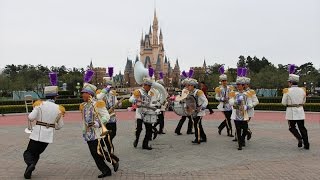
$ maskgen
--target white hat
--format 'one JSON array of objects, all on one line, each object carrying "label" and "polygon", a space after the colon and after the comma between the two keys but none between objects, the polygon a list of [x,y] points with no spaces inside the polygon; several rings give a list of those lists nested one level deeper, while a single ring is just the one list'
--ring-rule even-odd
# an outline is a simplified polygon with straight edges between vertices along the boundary
[{"label": "white hat", "polygon": [[293,74],[289,74],[289,76],[288,81],[291,82],[299,82],[299,75]]},{"label": "white hat", "polygon": [[225,74],[221,74],[219,77],[219,79],[220,81],[227,80],[227,75]]},{"label": "white hat", "polygon": [[236,80],[236,84],[246,84],[246,80],[245,77],[242,77],[238,76]]},{"label": "white hat", "polygon": [[44,95],[47,96],[57,96],[58,94],[58,86],[46,86],[44,89]]},{"label": "white hat", "polygon": [[152,85],[154,81],[151,77],[144,77],[143,79],[143,83],[144,85],[148,85],[152,86]]},{"label": "white hat", "polygon": [[189,79],[187,83],[187,84],[191,85],[196,86],[198,85],[198,81],[196,79],[190,78]]},{"label": "white hat", "polygon": [[47,96],[57,96],[58,94],[58,88],[57,83],[58,85],[58,80],[57,73],[55,72],[51,72],[49,73],[49,77],[51,85],[52,86],[46,86],[44,89],[44,95]]},{"label": "white hat", "polygon": [[245,84],[250,84],[251,79],[247,77],[243,77],[245,78]]},{"label": "white hat", "polygon": [[227,80],[227,75],[225,74],[225,70],[223,64],[221,67],[220,66],[218,70],[220,74],[219,77],[219,81]]}]

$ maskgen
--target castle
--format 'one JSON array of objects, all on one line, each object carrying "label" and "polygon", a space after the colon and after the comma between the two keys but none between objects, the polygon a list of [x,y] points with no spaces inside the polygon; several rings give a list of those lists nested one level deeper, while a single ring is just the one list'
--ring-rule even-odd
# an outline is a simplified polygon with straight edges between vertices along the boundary
[{"label": "castle", "polygon": [[165,54],[162,30],[158,33],[159,29],[158,23],[158,19],[155,10],[154,15],[152,27],[150,24],[149,32],[145,34],[142,33],[140,44],[140,59],[137,54],[134,62],[128,58],[126,64],[124,72],[125,83],[131,87],[135,87],[140,86],[135,82],[134,75],[134,63],[140,60],[146,68],[151,66],[155,71],[154,75],[156,80],[159,79],[159,72],[163,72],[164,76],[164,82],[166,87],[177,87],[180,79],[180,69],[179,64],[177,59],[173,68],[172,67],[169,60]]}]

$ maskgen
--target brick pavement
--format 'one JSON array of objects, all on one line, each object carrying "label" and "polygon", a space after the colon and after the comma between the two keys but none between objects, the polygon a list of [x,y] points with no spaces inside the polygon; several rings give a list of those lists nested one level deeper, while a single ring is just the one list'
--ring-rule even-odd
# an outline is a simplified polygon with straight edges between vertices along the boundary
[{"label": "brick pavement", "polygon": [[[194,135],[185,135],[186,127],[186,122],[182,130],[184,135],[176,136],[173,132],[178,120],[166,121],[165,130],[167,134],[159,136],[151,144],[155,150],[150,151],[142,150],[141,145],[144,132],[143,132],[137,149],[132,148],[134,127],[134,121],[119,121],[117,135],[114,141],[116,154],[120,157],[120,166],[119,171],[106,179],[232,179],[320,179],[320,141],[319,136],[320,124],[316,121],[307,121],[306,125],[309,131],[311,149],[307,151],[296,147],[297,142],[289,132],[285,120],[269,121],[267,116],[265,120],[261,118],[249,123],[253,133],[253,138],[242,151],[238,151],[236,143],[232,142],[232,138],[226,136],[226,131],[221,135],[217,135],[217,127],[220,121],[204,121],[204,127],[208,137],[208,142],[200,145],[191,145]],[[47,149],[43,154],[33,174],[33,179],[95,179],[99,172],[96,167],[86,145],[81,136],[81,125],[79,121],[67,120],[66,125],[61,131],[57,131],[54,143],[49,145]],[[17,124],[0,125],[0,179],[22,179],[25,166],[22,156],[28,142],[28,136],[23,132],[25,126],[19,120]],[[20,119],[11,114],[12,119]]]}]

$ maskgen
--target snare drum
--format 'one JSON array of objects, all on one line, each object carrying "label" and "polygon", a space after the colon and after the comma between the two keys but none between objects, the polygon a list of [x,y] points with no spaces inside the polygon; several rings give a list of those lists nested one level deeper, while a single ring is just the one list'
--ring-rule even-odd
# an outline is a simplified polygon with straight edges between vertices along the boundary
[{"label": "snare drum", "polygon": [[154,111],[146,111],[142,113],[143,120],[145,123],[149,123],[152,124],[157,122],[157,113]]},{"label": "snare drum", "polygon": [[193,115],[196,110],[196,101],[194,97],[192,96],[187,96],[187,97],[179,101],[177,101],[173,102],[173,110],[177,115],[184,116],[189,116]]}]

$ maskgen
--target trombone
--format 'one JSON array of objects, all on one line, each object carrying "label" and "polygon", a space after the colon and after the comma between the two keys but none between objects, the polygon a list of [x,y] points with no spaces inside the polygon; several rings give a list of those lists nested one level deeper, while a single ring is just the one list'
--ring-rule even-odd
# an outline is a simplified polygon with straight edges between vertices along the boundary
[{"label": "trombone", "polygon": [[[29,113],[28,109],[28,105],[32,105],[33,103],[33,97],[30,95],[25,95],[24,99],[25,101],[25,107],[27,115],[27,117]],[[28,134],[32,133],[33,128],[30,120],[27,118],[27,128],[25,128],[24,132]]]},{"label": "trombone", "polygon": [[[94,105],[93,106],[92,96],[90,96],[89,101],[88,101],[91,105],[93,108],[95,116],[98,119],[101,126],[100,132],[101,130],[100,138],[98,138],[98,141],[97,152],[99,155],[104,157],[104,160],[108,162],[107,158],[104,152],[105,151],[106,151],[109,159],[110,159],[110,163],[113,164],[113,162],[111,158],[110,153],[108,150],[107,145],[104,139],[105,136],[108,135],[109,132],[106,127],[101,120],[101,118],[98,112],[98,111]],[[105,149],[102,147],[101,142],[100,143],[101,139],[104,145]],[[95,117],[93,120],[94,121]]]}]

